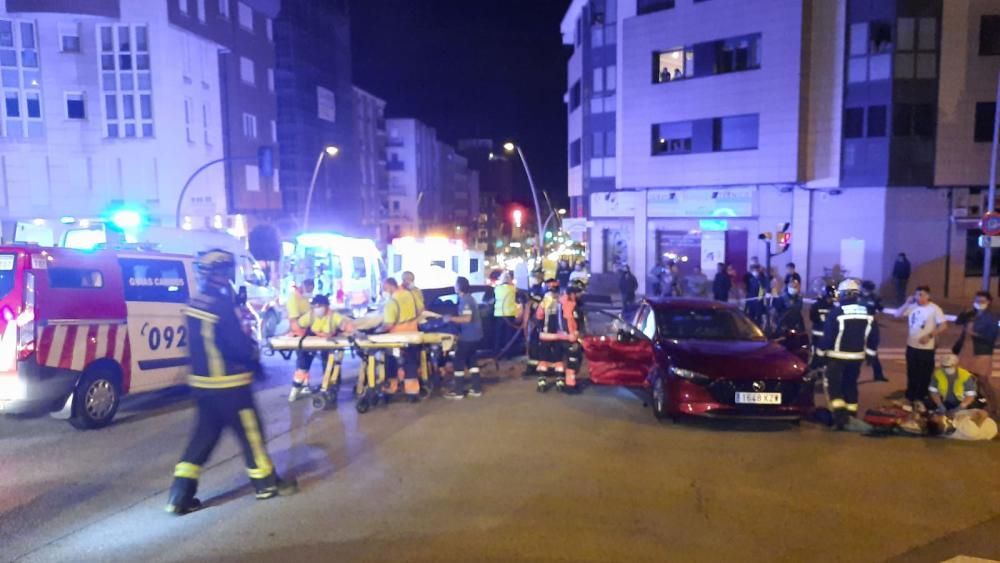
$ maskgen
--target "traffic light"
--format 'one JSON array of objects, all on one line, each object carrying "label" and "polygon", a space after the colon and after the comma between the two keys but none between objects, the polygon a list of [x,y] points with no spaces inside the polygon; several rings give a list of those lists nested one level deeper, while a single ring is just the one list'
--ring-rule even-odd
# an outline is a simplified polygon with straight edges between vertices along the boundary
[{"label": "traffic light", "polygon": [[791,232],[784,232],[779,234],[778,239],[778,243],[782,250],[787,249],[791,242]]},{"label": "traffic light", "polygon": [[517,228],[521,228],[524,214],[523,210],[519,207],[514,207],[511,212],[511,218],[513,225]]}]

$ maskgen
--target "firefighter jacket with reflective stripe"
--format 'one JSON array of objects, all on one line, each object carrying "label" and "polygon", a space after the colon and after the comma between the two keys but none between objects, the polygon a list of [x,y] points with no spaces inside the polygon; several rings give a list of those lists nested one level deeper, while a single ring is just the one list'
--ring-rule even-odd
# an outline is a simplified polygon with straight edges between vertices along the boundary
[{"label": "firefighter jacket with reflective stripe", "polygon": [[856,302],[835,305],[825,320],[823,336],[818,347],[818,354],[829,359],[856,361],[864,360],[866,356],[875,356],[878,345],[879,334],[873,311],[863,304]]},{"label": "firefighter jacket with reflective stripe", "polygon": [[562,314],[559,296],[551,292],[545,295],[535,312],[536,320],[540,321],[540,333],[545,334],[557,334],[566,331],[566,324]]},{"label": "firefighter jacket with reflective stripe", "polygon": [[513,317],[517,316],[517,309],[516,288],[511,284],[500,284],[495,287],[494,292],[495,299],[494,312],[494,317]]},{"label": "firefighter jacket with reflective stripe", "polygon": [[258,355],[256,343],[244,331],[237,315],[233,297],[224,290],[209,290],[206,294],[193,300],[184,311],[187,321],[191,373],[188,383],[193,387],[204,389],[225,389],[249,385],[258,366]]},{"label": "firefighter jacket with reflective stripe", "polygon": [[810,319],[812,327],[812,334],[817,337],[823,336],[826,319],[833,307],[833,303],[826,297],[821,297],[814,302],[810,308]]}]

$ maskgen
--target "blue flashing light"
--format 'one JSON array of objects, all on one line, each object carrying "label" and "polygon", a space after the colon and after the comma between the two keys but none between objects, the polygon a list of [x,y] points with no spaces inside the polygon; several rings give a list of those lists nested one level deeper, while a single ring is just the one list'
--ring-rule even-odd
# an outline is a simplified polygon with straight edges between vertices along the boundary
[{"label": "blue flashing light", "polygon": [[139,228],[143,222],[143,214],[137,211],[130,209],[120,209],[113,212],[111,216],[111,221],[118,229],[125,230],[134,230]]}]

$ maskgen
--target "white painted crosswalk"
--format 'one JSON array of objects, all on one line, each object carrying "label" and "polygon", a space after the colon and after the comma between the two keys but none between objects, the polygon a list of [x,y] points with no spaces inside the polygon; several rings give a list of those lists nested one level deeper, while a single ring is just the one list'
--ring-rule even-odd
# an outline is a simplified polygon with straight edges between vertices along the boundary
[{"label": "white painted crosswalk", "polygon": [[[878,355],[882,362],[890,361],[905,361],[905,347],[889,347],[887,348],[878,348]],[[997,374],[1000,369],[1000,355],[994,355],[993,360],[993,373]],[[944,349],[940,349],[936,351],[936,359],[939,360],[945,355],[950,354],[950,350]]]}]

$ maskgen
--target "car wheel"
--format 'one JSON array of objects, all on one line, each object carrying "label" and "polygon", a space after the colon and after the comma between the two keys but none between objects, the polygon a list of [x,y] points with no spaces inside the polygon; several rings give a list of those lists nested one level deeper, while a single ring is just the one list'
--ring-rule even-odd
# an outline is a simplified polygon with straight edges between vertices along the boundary
[{"label": "car wheel", "polygon": [[74,392],[73,407],[73,415],[69,420],[70,424],[78,429],[95,429],[107,426],[111,422],[119,407],[121,394],[119,380],[116,373],[109,370],[97,370],[86,372],[78,384]]},{"label": "car wheel", "polygon": [[662,376],[654,376],[651,392],[652,396],[651,400],[653,413],[656,419],[661,421],[666,420],[675,420],[675,418],[668,413],[667,404],[668,399],[667,395],[666,384]]}]

